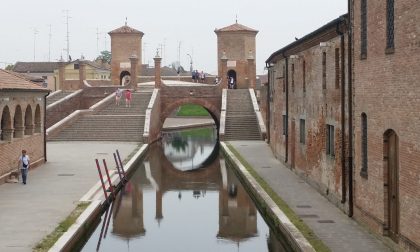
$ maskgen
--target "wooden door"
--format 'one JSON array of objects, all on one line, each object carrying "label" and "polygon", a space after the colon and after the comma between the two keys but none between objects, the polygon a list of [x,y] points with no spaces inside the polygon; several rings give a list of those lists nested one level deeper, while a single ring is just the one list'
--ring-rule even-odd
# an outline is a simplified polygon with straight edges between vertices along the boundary
[{"label": "wooden door", "polygon": [[295,168],[295,153],[296,137],[295,122],[294,118],[291,123],[291,167],[294,168]]},{"label": "wooden door", "polygon": [[389,132],[387,137],[388,149],[388,183],[388,212],[389,234],[390,238],[396,242],[398,242],[399,226],[399,192],[398,187],[399,177],[398,175],[399,171],[398,148],[398,138],[395,131]]}]

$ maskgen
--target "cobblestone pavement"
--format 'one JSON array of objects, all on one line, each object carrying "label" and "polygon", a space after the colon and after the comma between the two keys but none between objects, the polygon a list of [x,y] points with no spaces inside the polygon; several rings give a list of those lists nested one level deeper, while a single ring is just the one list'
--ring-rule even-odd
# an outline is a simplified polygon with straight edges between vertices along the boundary
[{"label": "cobblestone pavement", "polygon": [[48,162],[37,168],[29,171],[27,184],[17,183],[0,185],[0,251],[30,251],[43,238],[55,229],[59,222],[65,219],[76,206],[81,197],[98,181],[97,170],[93,158],[106,159],[108,164],[114,164],[112,153],[118,149],[123,159],[136,148],[137,143],[99,142],[48,142],[47,147],[47,154]]},{"label": "cobblestone pavement", "polygon": [[275,158],[269,146],[264,141],[231,141],[230,143],[247,161],[256,171],[286,203],[291,207],[316,234],[333,251],[355,251],[359,252],[366,251],[389,251],[391,250],[375,237],[357,224],[354,220],[350,218],[312,188]]}]

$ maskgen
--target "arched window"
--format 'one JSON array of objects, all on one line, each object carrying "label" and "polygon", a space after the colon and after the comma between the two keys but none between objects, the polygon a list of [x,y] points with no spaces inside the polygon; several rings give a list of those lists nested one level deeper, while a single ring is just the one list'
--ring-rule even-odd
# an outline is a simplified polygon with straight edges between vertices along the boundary
[{"label": "arched window", "polygon": [[387,53],[392,53],[394,48],[394,0],[387,0],[386,11],[386,47]]},{"label": "arched window", "polygon": [[13,129],[12,129],[10,112],[8,106],[5,106],[2,112],[1,121],[1,129],[0,140],[5,141],[11,141],[12,139],[12,135]]},{"label": "arched window", "polygon": [[41,133],[41,119],[40,106],[39,103],[36,107],[35,114],[35,128],[34,132],[37,133]]},{"label": "arched window", "polygon": [[28,105],[25,112],[25,129],[24,134],[27,135],[32,135],[33,133],[33,128],[34,128],[32,116],[32,109],[30,105]]},{"label": "arched window", "polygon": [[361,0],[361,7],[360,18],[361,26],[360,24],[361,32],[361,58],[364,59],[367,57],[367,0]]},{"label": "arched window", "polygon": [[364,112],[361,115],[361,168],[360,175],[363,177],[367,178],[368,174],[368,149],[367,132],[368,134],[367,127],[367,116]]},{"label": "arched window", "polygon": [[20,105],[17,105],[15,110],[14,119],[14,124],[13,122],[14,128],[14,138],[19,138],[23,137],[23,133],[24,129],[22,112],[21,107]]}]

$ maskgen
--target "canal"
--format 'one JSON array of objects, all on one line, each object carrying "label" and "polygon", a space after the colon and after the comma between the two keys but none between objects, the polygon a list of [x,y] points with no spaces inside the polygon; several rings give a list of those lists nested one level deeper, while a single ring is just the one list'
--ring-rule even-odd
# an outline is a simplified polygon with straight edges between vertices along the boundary
[{"label": "canal", "polygon": [[96,228],[88,239],[82,251],[193,251],[290,251],[283,246],[282,239],[271,230],[267,224],[233,170],[226,165],[222,155],[220,155],[216,129],[212,127],[191,130],[164,133],[161,141],[150,146],[147,155],[138,165],[131,176],[129,181],[117,196],[113,203],[102,216]]}]

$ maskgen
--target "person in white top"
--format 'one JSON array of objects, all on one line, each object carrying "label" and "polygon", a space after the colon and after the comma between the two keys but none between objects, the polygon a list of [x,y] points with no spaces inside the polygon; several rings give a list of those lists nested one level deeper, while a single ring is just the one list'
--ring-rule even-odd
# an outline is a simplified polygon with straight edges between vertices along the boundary
[{"label": "person in white top", "polygon": [[26,150],[22,150],[22,154],[19,158],[18,162],[18,166],[20,170],[21,171],[23,184],[26,184],[27,177],[28,171],[30,164],[30,159],[28,155],[26,154]]},{"label": "person in white top", "polygon": [[118,88],[115,92],[115,97],[116,105],[118,106],[120,105],[120,101],[123,93],[122,90],[123,89]]}]

